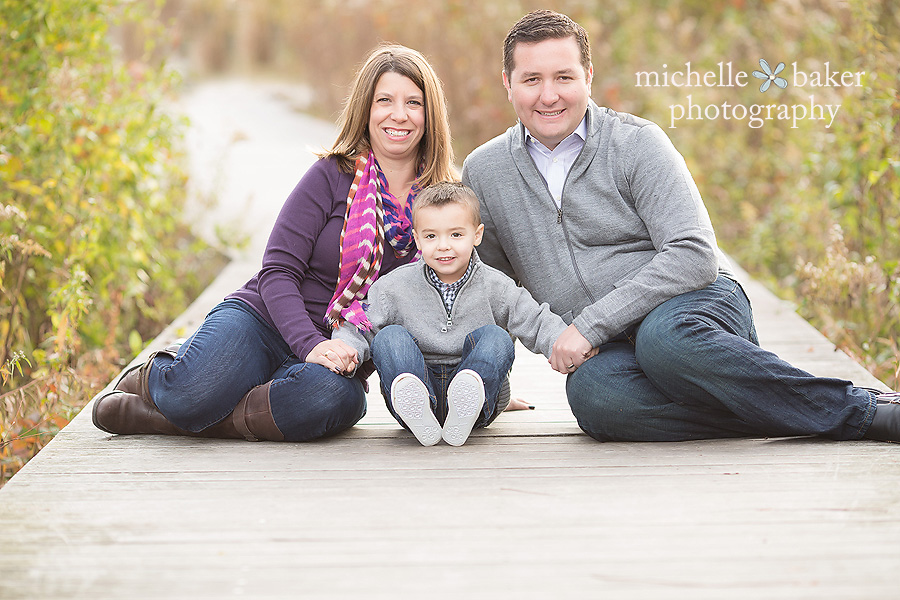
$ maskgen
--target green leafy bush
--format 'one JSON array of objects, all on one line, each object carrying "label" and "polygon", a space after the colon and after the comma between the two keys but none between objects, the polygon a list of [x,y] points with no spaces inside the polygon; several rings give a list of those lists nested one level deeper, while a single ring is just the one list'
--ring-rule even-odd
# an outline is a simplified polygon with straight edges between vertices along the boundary
[{"label": "green leafy bush", "polygon": [[111,24],[146,20],[145,5],[98,0],[0,0],[0,159],[0,411],[0,483],[65,424],[139,347],[185,307],[191,295],[203,288],[201,264],[212,256],[179,222],[186,180],[178,147],[182,125],[163,110],[176,80],[161,66],[142,61],[123,62],[109,40]]}]

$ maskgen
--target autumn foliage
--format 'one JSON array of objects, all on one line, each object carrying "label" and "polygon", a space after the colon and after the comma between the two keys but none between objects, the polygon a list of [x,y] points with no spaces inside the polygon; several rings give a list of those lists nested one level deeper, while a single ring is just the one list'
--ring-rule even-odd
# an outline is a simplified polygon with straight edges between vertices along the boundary
[{"label": "autumn foliage", "polygon": [[0,0],[0,173],[0,485],[78,411],[148,340],[185,307],[189,296],[203,286],[196,275],[206,253],[178,220],[185,182],[178,147],[181,124],[163,110],[175,81],[160,64],[122,60],[111,44],[110,26],[142,18],[146,6],[91,0]]}]

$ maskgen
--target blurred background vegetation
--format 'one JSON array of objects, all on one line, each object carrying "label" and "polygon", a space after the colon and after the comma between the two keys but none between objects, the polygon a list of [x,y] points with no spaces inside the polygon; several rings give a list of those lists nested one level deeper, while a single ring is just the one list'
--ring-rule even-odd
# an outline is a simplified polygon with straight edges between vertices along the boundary
[{"label": "blurred background vegetation", "polygon": [[[686,159],[712,215],[721,246],[746,270],[798,305],[802,315],[894,389],[900,385],[900,8],[895,0],[634,0],[623,2],[576,0],[434,0],[422,8],[402,0],[0,0],[0,289],[4,297],[0,309],[0,467],[8,472],[70,417],[131,356],[204,285],[213,253],[194,240],[179,219],[185,180],[179,149],[182,124],[161,109],[181,78],[189,82],[224,74],[290,78],[310,87],[312,112],[334,121],[348,85],[363,56],[381,40],[413,46],[429,57],[445,85],[458,157],[507,128],[516,119],[500,82],[501,44],[510,25],[529,10],[552,7],[583,23],[592,38],[594,73],[593,98],[602,105],[646,117],[662,125]],[[721,61],[749,74],[763,57],[773,66],[783,61],[789,86],[761,94],[755,78],[745,87],[638,87],[637,71],[716,70]],[[770,104],[841,105],[830,129],[821,120],[771,121],[752,129],[745,118],[681,121],[671,128],[671,106],[688,102],[701,105]],[[827,61],[832,71],[866,72],[859,87],[797,87],[792,72],[823,72]]]},{"label": "blurred background vegetation", "polygon": [[[178,78],[158,60],[149,60],[152,40],[160,39],[160,26],[153,5],[85,0],[0,0],[0,293],[0,485],[46,443],[99,390],[200,292],[222,264],[218,253],[194,238],[180,218],[186,180],[180,149],[182,123],[163,109],[171,101]],[[112,32],[126,25],[141,30],[143,42],[132,47],[135,56],[127,59],[114,45]]]}]

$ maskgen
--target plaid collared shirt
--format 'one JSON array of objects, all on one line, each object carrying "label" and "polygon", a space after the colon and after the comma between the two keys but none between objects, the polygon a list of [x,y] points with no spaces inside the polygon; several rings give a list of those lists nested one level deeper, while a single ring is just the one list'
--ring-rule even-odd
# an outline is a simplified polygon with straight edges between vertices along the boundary
[{"label": "plaid collared shirt", "polygon": [[473,251],[466,271],[460,279],[453,283],[447,284],[441,281],[435,272],[430,266],[426,265],[425,269],[431,284],[437,289],[441,296],[448,315],[450,314],[458,292],[471,275],[475,262],[475,255]]}]

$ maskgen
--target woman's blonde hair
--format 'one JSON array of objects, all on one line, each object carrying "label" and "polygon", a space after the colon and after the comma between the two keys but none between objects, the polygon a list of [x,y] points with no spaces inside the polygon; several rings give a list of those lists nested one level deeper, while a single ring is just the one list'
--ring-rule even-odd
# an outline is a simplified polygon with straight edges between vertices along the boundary
[{"label": "woman's blonde hair", "polygon": [[339,134],[331,150],[320,156],[336,158],[344,172],[352,172],[356,158],[371,148],[368,125],[376,84],[383,73],[394,72],[409,78],[423,92],[425,99],[425,132],[420,143],[419,159],[423,162],[423,170],[419,179],[420,185],[427,186],[438,181],[456,179],[453,165],[454,161],[446,102],[441,83],[430,64],[419,52],[400,45],[390,44],[378,46],[370,55],[357,73],[338,122]]}]

